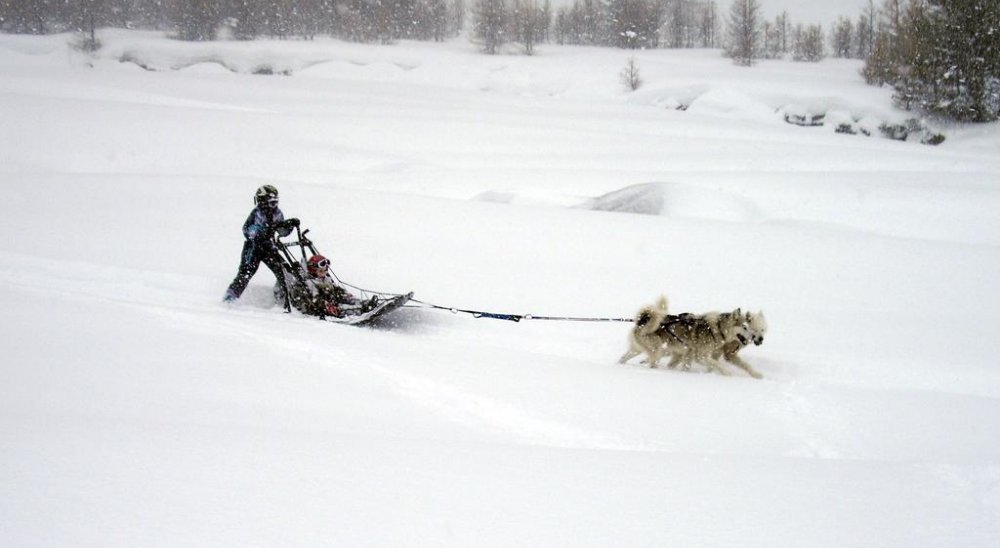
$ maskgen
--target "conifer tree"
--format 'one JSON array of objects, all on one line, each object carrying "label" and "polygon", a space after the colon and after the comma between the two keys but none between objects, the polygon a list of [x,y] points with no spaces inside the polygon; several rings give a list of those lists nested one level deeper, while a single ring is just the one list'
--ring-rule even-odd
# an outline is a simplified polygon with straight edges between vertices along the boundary
[{"label": "conifer tree", "polygon": [[921,26],[916,28],[912,40],[915,45],[907,66],[911,69],[898,87],[916,88],[920,92],[917,98],[922,108],[961,120],[980,122],[996,120],[1000,115],[1000,4],[994,0],[933,0],[923,15]]},{"label": "conifer tree", "polygon": [[762,18],[758,0],[735,0],[731,6],[727,26],[727,39],[726,54],[731,57],[736,64],[744,66],[751,66],[760,58],[762,42],[761,35]]},{"label": "conifer tree", "polygon": [[220,4],[211,0],[175,0],[172,9],[172,19],[176,28],[178,38],[191,41],[214,40],[217,30],[221,20],[222,13]]},{"label": "conifer tree", "polygon": [[894,99],[900,107],[938,114],[962,121],[984,122],[1000,119],[1000,4],[994,0],[913,0],[904,5],[898,0],[888,0],[883,6],[883,21],[862,73],[870,84],[891,84],[895,90]]}]

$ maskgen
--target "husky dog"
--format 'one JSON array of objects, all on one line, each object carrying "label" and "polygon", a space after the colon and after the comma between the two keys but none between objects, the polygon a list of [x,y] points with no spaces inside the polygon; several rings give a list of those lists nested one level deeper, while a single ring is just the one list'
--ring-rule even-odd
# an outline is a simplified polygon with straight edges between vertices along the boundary
[{"label": "husky dog", "polygon": [[680,364],[688,371],[694,362],[698,362],[723,375],[727,374],[713,355],[732,342],[739,343],[741,338],[746,340],[749,334],[745,316],[739,308],[731,312],[712,312],[700,315],[684,314],[674,317],[668,317],[662,322],[660,331],[664,333],[663,344],[671,358],[668,367],[673,368]]},{"label": "husky dog", "polygon": [[738,352],[751,343],[759,347],[763,342],[767,327],[766,319],[762,312],[746,312],[741,331],[736,335],[736,339],[729,341],[712,352],[711,359],[717,361],[721,356],[728,362],[741,368],[754,378],[762,378],[761,374],[755,370],[745,361],[738,356]]},{"label": "husky dog", "polygon": [[629,335],[629,349],[619,358],[619,363],[623,364],[641,353],[645,353],[649,362],[655,366],[656,361],[662,356],[664,351],[662,341],[657,334],[660,325],[667,316],[668,308],[668,301],[666,296],[660,296],[655,304],[643,307],[637,314],[634,322],[634,326]]},{"label": "husky dog", "polygon": [[655,305],[643,307],[636,316],[635,324],[629,336],[629,348],[618,361],[623,364],[640,353],[645,353],[650,367],[657,367],[657,362],[667,353],[672,357],[667,367],[674,368],[681,365],[688,370],[694,362],[702,363],[720,374],[728,374],[717,360],[721,357],[743,369],[756,379],[762,377],[737,355],[740,350],[752,342],[757,345],[761,344],[767,327],[762,313],[743,313],[740,308],[730,312],[714,312],[698,315],[687,313],[676,315],[668,314],[666,297],[661,297]]}]

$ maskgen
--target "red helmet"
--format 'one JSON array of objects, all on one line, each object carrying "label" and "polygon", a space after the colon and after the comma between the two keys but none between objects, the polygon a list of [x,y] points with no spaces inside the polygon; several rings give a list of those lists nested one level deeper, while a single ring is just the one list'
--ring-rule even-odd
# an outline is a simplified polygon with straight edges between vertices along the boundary
[{"label": "red helmet", "polygon": [[314,277],[325,277],[330,263],[328,259],[321,255],[318,254],[311,257],[307,262],[307,270],[310,275]]}]

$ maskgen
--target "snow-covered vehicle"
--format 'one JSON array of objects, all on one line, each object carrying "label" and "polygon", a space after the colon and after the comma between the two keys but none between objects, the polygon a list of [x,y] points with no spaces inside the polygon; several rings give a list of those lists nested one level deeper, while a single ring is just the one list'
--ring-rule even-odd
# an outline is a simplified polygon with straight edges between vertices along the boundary
[{"label": "snow-covered vehicle", "polygon": [[[295,232],[284,240],[276,234],[275,242],[278,253],[281,258],[288,295],[288,304],[303,313],[331,322],[355,325],[362,325],[372,321],[405,305],[412,297],[412,292],[401,294],[369,291],[352,286],[341,281],[329,267],[329,261],[322,257],[311,240],[307,237],[308,231],[295,226]],[[276,287],[276,296],[280,294],[279,283]]]}]

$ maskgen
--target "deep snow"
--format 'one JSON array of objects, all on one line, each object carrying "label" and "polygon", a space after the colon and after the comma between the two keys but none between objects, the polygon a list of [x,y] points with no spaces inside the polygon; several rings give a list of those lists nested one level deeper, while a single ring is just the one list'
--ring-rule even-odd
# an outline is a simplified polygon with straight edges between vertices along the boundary
[{"label": "deep snow", "polygon": [[[0,544],[11,546],[755,546],[988,547],[1000,536],[1000,376],[991,333],[1000,301],[1000,134],[997,125],[942,127],[949,139],[939,148],[792,126],[781,120],[783,108],[846,112],[855,120],[901,121],[885,90],[863,85],[855,61],[765,62],[752,69],[737,68],[713,50],[635,52],[646,85],[628,94],[617,79],[629,52],[545,45],[535,57],[479,55],[467,41],[382,47],[328,41],[182,44],[149,33],[105,32],[97,59],[86,58],[65,46],[70,37],[0,37],[0,184],[8,205],[0,222],[0,330]],[[372,288],[414,292],[424,302],[498,312],[623,317],[665,292],[675,310],[762,309],[771,325],[765,344],[744,352],[765,380],[618,365],[628,324],[489,320],[428,310],[402,310],[380,329],[350,328],[282,312],[268,301],[272,276],[263,269],[234,308],[218,302],[235,271],[252,190],[266,182],[278,185],[286,215],[300,217],[341,278]],[[249,75],[264,64],[291,76]]]}]

